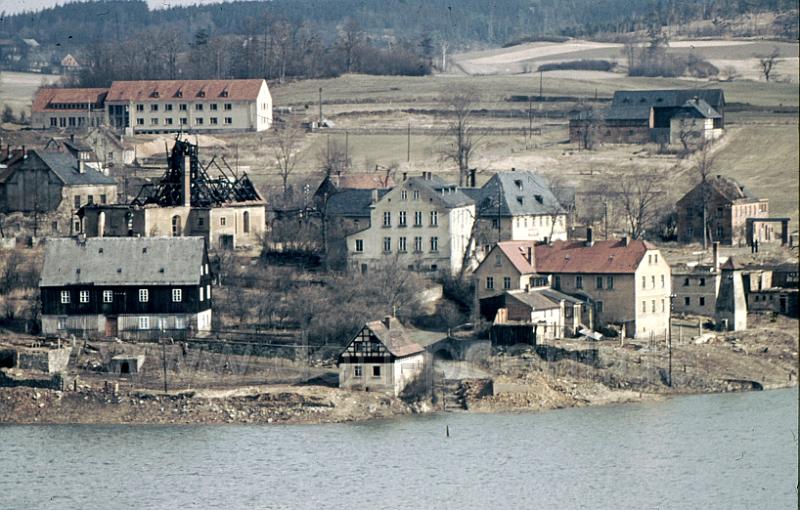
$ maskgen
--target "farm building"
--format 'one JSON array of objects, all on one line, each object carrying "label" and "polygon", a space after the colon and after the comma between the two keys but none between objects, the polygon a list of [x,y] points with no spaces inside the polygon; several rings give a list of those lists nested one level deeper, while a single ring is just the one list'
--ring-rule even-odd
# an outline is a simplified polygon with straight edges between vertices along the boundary
[{"label": "farm building", "polygon": [[340,388],[387,392],[397,396],[412,381],[422,373],[426,362],[424,354],[425,349],[410,338],[397,318],[387,317],[380,321],[368,322],[350,341],[338,358]]},{"label": "farm building", "polygon": [[191,331],[209,331],[211,326],[211,278],[205,242],[201,237],[167,238],[160,237],[143,238],[92,238],[84,240],[69,238],[51,238],[47,240],[40,284],[43,333],[47,335],[62,336],[73,334],[77,336],[137,338],[184,337]]}]

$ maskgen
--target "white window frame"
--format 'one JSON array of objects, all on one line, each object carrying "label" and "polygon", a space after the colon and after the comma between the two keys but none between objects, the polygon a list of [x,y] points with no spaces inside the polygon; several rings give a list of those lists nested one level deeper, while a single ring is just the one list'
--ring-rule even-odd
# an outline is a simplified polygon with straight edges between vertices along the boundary
[{"label": "white window frame", "polygon": [[112,303],[113,301],[113,291],[109,290],[104,290],[103,293],[103,302],[106,303]]},{"label": "white window frame", "polygon": [[138,318],[138,329],[141,330],[149,330],[150,328],[150,324],[149,317],[147,316],[141,316],[139,317]]},{"label": "white window frame", "polygon": [[204,301],[204,289],[201,285],[199,288],[199,301],[202,302]]},{"label": "white window frame", "polygon": [[89,303],[90,295],[89,291],[87,290],[83,290],[79,291],[79,302],[82,303]]},{"label": "white window frame", "polygon": [[178,288],[173,288],[172,291],[172,302],[182,302],[182,289]]},{"label": "white window frame", "polygon": [[144,303],[149,302],[149,290],[147,289],[139,289],[138,295],[139,301],[140,303]]},{"label": "white window frame", "polygon": [[391,227],[391,212],[389,211],[384,211],[383,216],[383,227]]},{"label": "white window frame", "polygon": [[70,292],[67,290],[62,290],[60,296],[60,300],[61,304],[69,304],[70,302]]},{"label": "white window frame", "polygon": [[355,242],[355,252],[359,253],[363,253],[364,249],[364,243],[363,239],[356,239]]},{"label": "white window frame", "polygon": [[486,289],[493,290],[494,288],[494,278],[492,277],[487,277],[486,280]]},{"label": "white window frame", "polygon": [[206,299],[209,300],[211,299],[211,288],[210,284],[207,284],[206,287]]},{"label": "white window frame", "polygon": [[434,210],[430,212],[430,226],[434,227],[438,226],[438,212]]},{"label": "white window frame", "polygon": [[354,368],[353,375],[354,378],[363,378],[363,366],[361,365],[356,365],[352,368]]},{"label": "white window frame", "polygon": [[430,239],[430,244],[431,252],[437,252],[439,251],[438,242],[438,236],[432,236]]},{"label": "white window frame", "polygon": [[384,253],[390,253],[391,251],[391,237],[384,237],[383,240],[383,249]]}]

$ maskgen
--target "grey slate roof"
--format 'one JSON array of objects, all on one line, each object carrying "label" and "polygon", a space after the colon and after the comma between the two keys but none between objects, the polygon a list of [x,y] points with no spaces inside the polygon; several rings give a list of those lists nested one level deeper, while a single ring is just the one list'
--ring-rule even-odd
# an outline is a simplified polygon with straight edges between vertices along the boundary
[{"label": "grey slate roof", "polygon": [[473,204],[474,200],[463,191],[463,189],[453,184],[448,183],[435,176],[429,178],[417,177],[412,177],[408,179],[409,184],[414,186],[427,188],[437,196],[445,207],[449,208],[453,208],[465,206]]},{"label": "grey slate roof", "polygon": [[90,285],[198,285],[200,280],[200,267],[204,262],[205,242],[202,237],[118,237],[114,238],[89,238],[83,241],[72,238],[49,238],[46,242],[44,262],[41,274],[40,287],[48,287],[83,284]]},{"label": "grey slate roof", "polygon": [[559,302],[550,298],[539,290],[531,290],[529,291],[519,290],[507,292],[507,295],[529,306],[533,311],[559,308],[560,306]]},{"label": "grey slate roof", "polygon": [[481,189],[464,190],[475,198],[479,217],[487,218],[500,216],[504,217],[515,216],[551,214],[555,211],[564,212],[563,208],[553,194],[546,178],[531,171],[500,172],[494,175]]},{"label": "grey slate roof", "polygon": [[[372,202],[372,189],[348,189],[334,194],[329,197],[326,203],[326,214],[330,216],[338,216],[354,218],[370,218],[370,206]],[[377,190],[379,199],[385,195],[389,190],[384,189]]]},{"label": "grey slate roof", "polygon": [[90,167],[85,165],[83,174],[78,171],[78,160],[72,155],[68,153],[33,150],[31,152],[36,156],[66,185],[115,185],[116,182],[114,178],[105,175]]},{"label": "grey slate roof", "polygon": [[717,112],[721,111],[725,104],[723,89],[670,89],[668,90],[653,90],[615,91],[611,106],[605,113],[605,118],[609,120],[639,119],[644,120],[649,118],[651,108],[669,107],[673,108],[682,106],[695,97],[705,102]]}]

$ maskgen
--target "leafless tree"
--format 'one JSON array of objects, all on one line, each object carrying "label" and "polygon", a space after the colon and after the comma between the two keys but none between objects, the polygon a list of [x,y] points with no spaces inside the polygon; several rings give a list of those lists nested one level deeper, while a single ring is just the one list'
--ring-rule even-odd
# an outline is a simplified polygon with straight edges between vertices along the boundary
[{"label": "leafless tree", "polygon": [[459,186],[464,186],[470,167],[470,161],[479,145],[482,138],[474,133],[473,116],[474,109],[477,105],[479,98],[475,90],[471,89],[466,89],[443,97],[441,101],[452,114],[454,118],[447,128],[443,136],[444,146],[441,150],[441,154],[445,160],[451,160],[458,166],[459,176]]},{"label": "leafless tree", "polygon": [[780,55],[780,50],[775,46],[769,54],[756,55],[761,73],[764,77],[765,81],[769,82],[771,77],[773,77],[774,70],[778,62],[778,58]]},{"label": "leafless tree", "polygon": [[294,124],[284,124],[275,128],[275,136],[272,147],[275,158],[278,171],[281,178],[284,198],[288,196],[288,181],[289,177],[293,172],[301,157],[299,146],[302,140],[303,134],[302,130]]},{"label": "leafless tree", "polygon": [[682,147],[681,157],[685,157],[693,151],[697,146],[698,139],[702,145],[702,136],[697,130],[693,121],[684,117],[679,119],[677,135]]},{"label": "leafless tree", "polygon": [[711,216],[709,209],[711,194],[711,187],[708,181],[713,169],[715,157],[711,152],[711,142],[706,142],[699,145],[697,152],[696,172],[700,179],[700,198],[702,211],[703,237],[703,248],[707,250],[708,244],[712,241]]},{"label": "leafless tree", "polygon": [[352,160],[346,147],[339,140],[330,140],[328,144],[319,151],[317,158],[322,168],[328,176],[335,174],[342,174],[348,171],[352,164]]},{"label": "leafless tree", "polygon": [[727,81],[734,81],[740,77],[740,73],[735,66],[729,65],[724,68],[723,71]]},{"label": "leafless tree", "polygon": [[339,44],[345,56],[345,69],[347,73],[356,71],[358,67],[358,52],[364,42],[364,35],[358,22],[349,17],[343,24],[339,38]]},{"label": "leafless tree", "polygon": [[659,212],[660,198],[664,193],[660,188],[660,178],[653,174],[648,174],[641,172],[632,172],[623,176],[619,181],[619,196],[623,209],[628,231],[632,239],[640,239],[649,227],[657,218]]}]

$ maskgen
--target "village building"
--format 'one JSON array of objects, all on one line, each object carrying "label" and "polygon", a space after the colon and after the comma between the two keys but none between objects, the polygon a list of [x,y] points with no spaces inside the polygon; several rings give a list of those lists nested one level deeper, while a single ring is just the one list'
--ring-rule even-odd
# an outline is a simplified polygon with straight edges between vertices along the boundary
[{"label": "village building", "polygon": [[115,180],[92,168],[83,160],[66,151],[23,150],[6,159],[6,168],[0,168],[0,212],[6,213],[21,212],[42,215],[40,232],[55,235],[68,235],[76,232],[77,211],[85,204],[114,204],[117,200],[117,186]]},{"label": "village building", "polygon": [[793,317],[798,317],[798,291],[800,287],[798,276],[798,262],[787,262],[770,267],[763,267],[755,268],[747,267],[743,269],[742,274],[743,283],[748,312],[765,312],[776,313]]},{"label": "village building", "polygon": [[549,278],[545,275],[537,275],[534,260],[534,249],[535,243],[531,241],[504,241],[495,244],[473,273],[476,299],[480,301],[485,298],[502,294],[507,291],[543,287],[549,286]]},{"label": "village building", "polygon": [[340,173],[336,172],[325,176],[320,184],[314,194],[314,200],[319,204],[324,204],[334,195],[341,192],[351,190],[387,190],[395,187],[395,181],[391,174],[387,173]]},{"label": "village building", "polygon": [[35,95],[31,110],[32,126],[38,129],[65,128],[85,128],[103,125],[131,133],[263,131],[272,126],[272,97],[264,79],[231,79],[226,80],[182,80],[114,81],[110,88],[40,88]]},{"label": "village building", "polygon": [[672,266],[673,312],[679,314],[698,315],[708,317],[715,317],[716,303],[720,288],[721,278],[719,250],[719,242],[714,242],[712,249],[712,263],[694,263]]},{"label": "village building", "polygon": [[[743,245],[746,240],[746,230],[748,219],[769,217],[769,200],[753,197],[744,191],[744,187],[732,179],[718,175],[708,177],[705,182],[700,182],[677,201],[677,230],[678,240],[683,243],[702,242],[704,233],[707,229],[711,241],[717,241],[726,245]],[[704,217],[708,228],[704,229]]]},{"label": "village building", "polygon": [[745,240],[747,245],[752,246],[757,246],[761,244],[771,244],[788,245],[790,236],[789,227],[790,218],[786,217],[760,217],[756,218],[747,218],[745,221]]},{"label": "village building", "polygon": [[136,158],[136,153],[135,146],[125,140],[124,136],[116,133],[110,129],[104,126],[91,128],[86,135],[82,138],[83,143],[90,147],[101,162],[104,168],[110,168],[114,167],[121,168],[127,165],[132,165]]},{"label": "village building", "polygon": [[717,138],[722,135],[724,127],[725,101],[723,89],[671,89],[667,90],[624,90],[615,92],[610,106],[607,110],[598,112],[577,112],[569,122],[570,143],[586,145],[589,138],[608,143],[640,143],[681,144],[684,137],[694,143]]},{"label": "village building", "polygon": [[567,212],[555,197],[548,181],[542,176],[530,171],[512,169],[512,171],[495,173],[481,188],[465,188],[464,191],[475,200],[478,217],[476,228],[476,244],[485,250],[498,241],[534,241],[567,240]]},{"label": "village building", "polygon": [[475,218],[475,202],[459,188],[425,172],[423,176],[409,178],[381,196],[376,189],[372,194],[370,209],[370,224],[363,229],[347,236],[348,262],[352,269],[365,273],[376,265],[394,264],[414,270],[455,274],[466,268],[464,264],[470,258],[473,248],[472,229]]},{"label": "village building", "polygon": [[594,321],[599,325],[616,325],[626,337],[644,338],[665,335],[668,330],[670,312],[671,276],[670,268],[657,248],[647,241],[623,239],[594,242],[590,231],[587,241],[557,241],[551,244],[540,244],[535,247],[534,257],[537,273],[550,275],[553,289],[586,299],[594,305]]},{"label": "village building", "polygon": [[215,166],[220,176],[214,179],[209,176],[213,161],[204,167],[199,160],[198,146],[178,139],[171,152],[168,169],[158,183],[144,186],[137,197],[129,204],[110,205],[90,204],[80,210],[82,233],[89,237],[158,236],[202,236],[213,249],[253,248],[259,246],[265,229],[265,202],[246,174],[236,177],[229,175],[220,167]]},{"label": "village building", "polygon": [[102,88],[63,88],[41,87],[35,94],[31,108],[31,127],[38,129],[86,128],[102,125],[105,121],[105,99],[109,89]]},{"label": "village building", "polygon": [[395,317],[387,317],[380,321],[369,322],[349,341],[337,360],[339,371],[339,387],[347,389],[385,392],[398,396],[408,384],[421,375],[425,367],[426,361],[424,348],[412,340],[400,322]]},{"label": "village building", "polygon": [[205,240],[199,237],[170,238],[153,237],[149,238],[92,238],[83,240],[71,238],[48,238],[46,244],[40,284],[42,330],[45,335],[60,336],[113,337],[143,339],[166,337],[180,338],[199,332],[210,330],[212,309],[211,278]]}]

